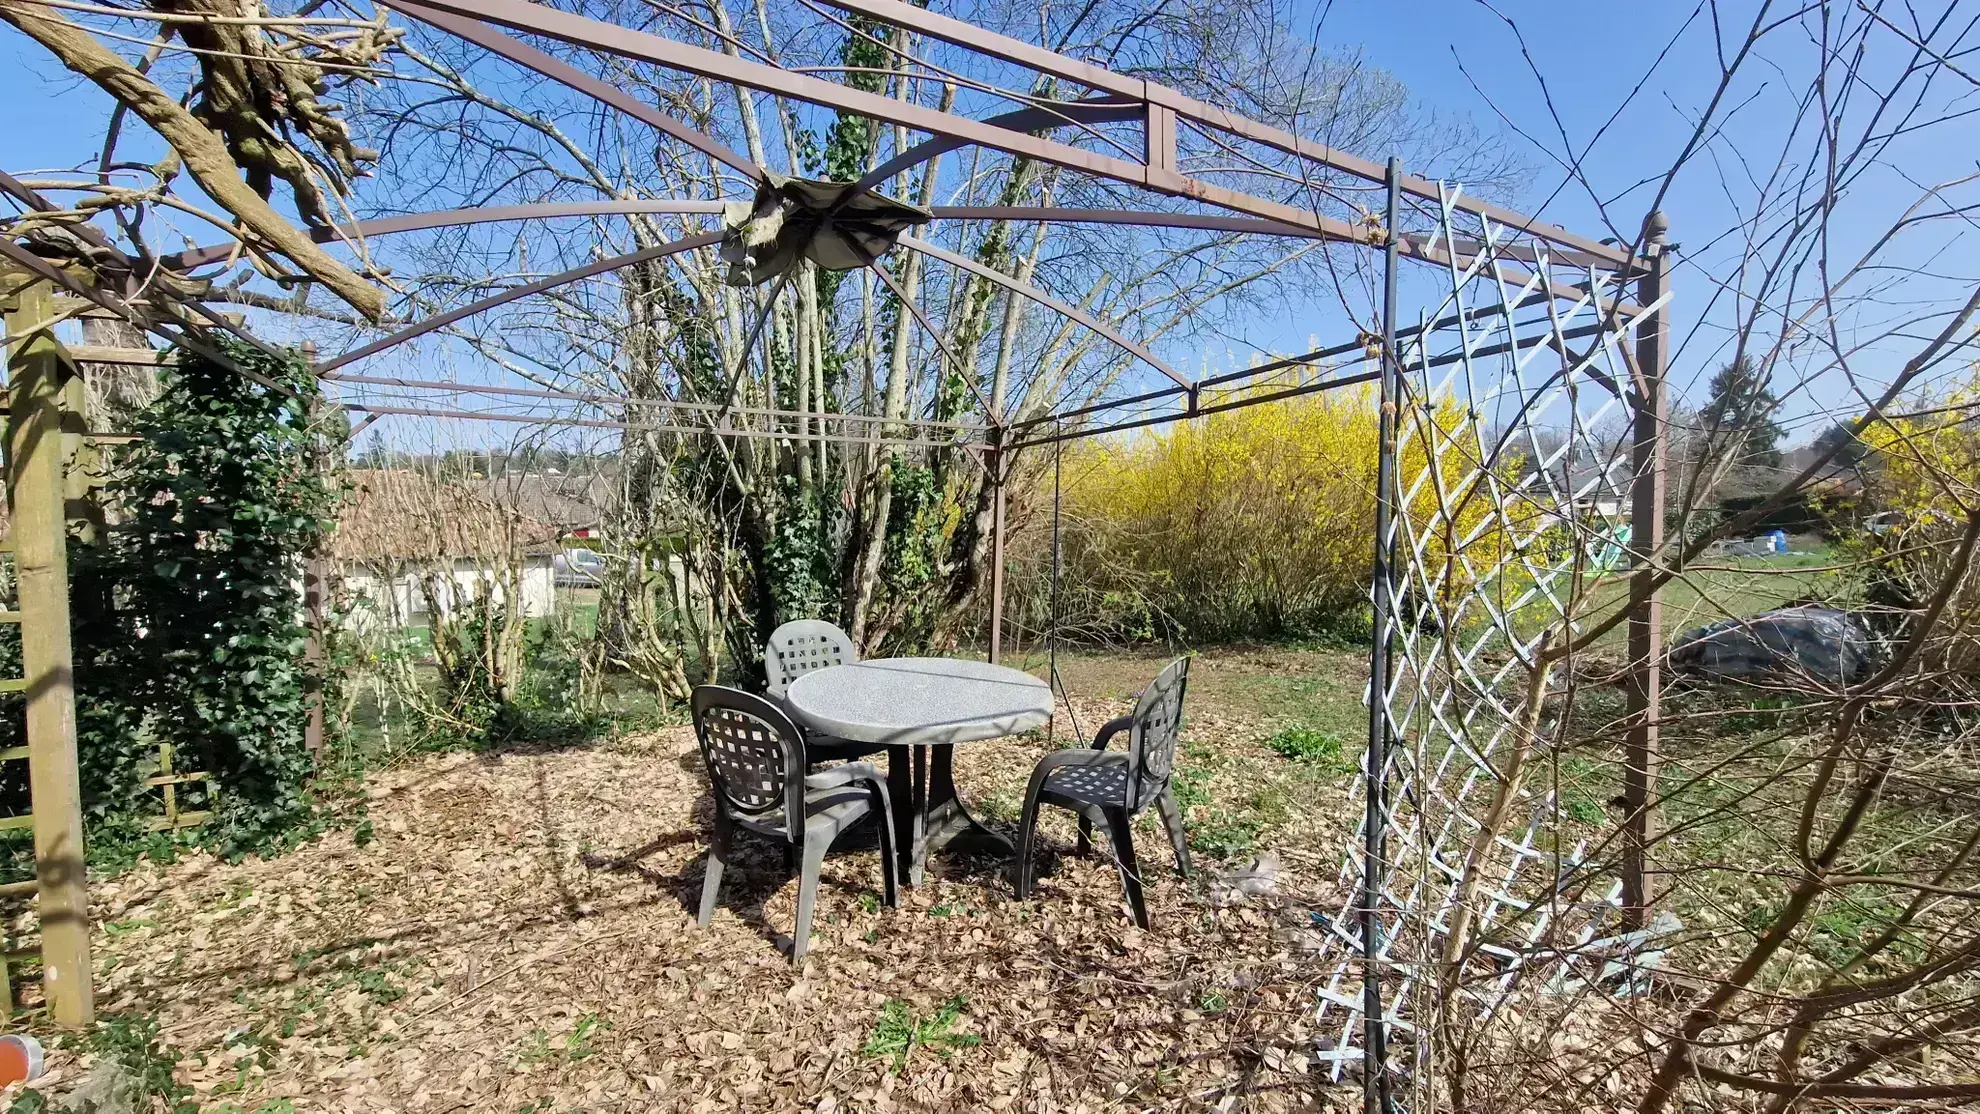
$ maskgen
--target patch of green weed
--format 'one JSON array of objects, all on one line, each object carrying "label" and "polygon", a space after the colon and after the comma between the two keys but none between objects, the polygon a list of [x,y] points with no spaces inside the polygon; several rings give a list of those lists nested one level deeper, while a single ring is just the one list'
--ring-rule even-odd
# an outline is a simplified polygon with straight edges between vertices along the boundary
[{"label": "patch of green weed", "polygon": [[1309,727],[1298,726],[1282,730],[1264,740],[1264,746],[1283,757],[1328,773],[1351,773],[1357,766],[1356,761],[1347,756],[1343,742],[1332,734]]},{"label": "patch of green weed", "polygon": [[[198,1114],[199,1106],[193,1099],[193,1090],[177,1081],[173,1071],[179,1056],[159,1040],[157,1020],[143,1015],[123,1015],[103,1019],[84,1040],[84,1047],[121,1066],[135,1083],[143,1097],[145,1110],[163,1110],[168,1114]],[[8,1107],[8,1114],[33,1114],[50,1108],[45,1097],[28,1088]]]},{"label": "patch of green weed", "polygon": [[1781,725],[1785,713],[1794,709],[1798,703],[1793,697],[1782,695],[1763,695],[1751,700],[1744,709],[1727,715],[1722,720],[1722,731],[1727,734],[1748,734],[1773,729]]},{"label": "patch of green weed", "polygon": [[1221,860],[1231,860],[1248,856],[1255,851],[1259,834],[1263,826],[1258,818],[1248,815],[1236,815],[1217,809],[1207,819],[1197,823],[1189,829],[1190,845],[1202,853]]},{"label": "patch of green weed", "polygon": [[144,928],[156,927],[158,923],[154,918],[133,918],[128,920],[107,922],[102,925],[102,930],[111,942],[115,942]]},{"label": "patch of green weed", "polygon": [[551,1059],[554,1055],[550,1042],[550,1036],[547,1030],[540,1028],[533,1029],[528,1042],[518,1055],[519,1061],[528,1065],[541,1064]]},{"label": "patch of green weed", "polygon": [[391,981],[385,971],[377,969],[364,969],[357,973],[355,980],[359,990],[379,1005],[388,1005],[403,998],[407,991]]},{"label": "patch of green weed", "polygon": [[1178,769],[1171,780],[1171,788],[1178,807],[1186,813],[1193,808],[1209,806],[1210,796],[1208,789],[1209,773],[1199,768],[1184,767]]},{"label": "patch of green weed", "polygon": [[596,1036],[611,1029],[613,1024],[608,1020],[601,1020],[596,1013],[588,1012],[580,1016],[571,1034],[566,1037],[564,1049],[566,1059],[573,1063],[587,1059],[597,1051],[594,1041]]},{"label": "patch of green weed", "polygon": [[888,1001],[883,1007],[881,1017],[863,1049],[864,1055],[890,1059],[894,1073],[900,1071],[916,1048],[925,1047],[946,1058],[955,1051],[980,1045],[982,1039],[974,1034],[955,1031],[967,1004],[963,995],[957,995],[945,1003],[926,1019],[916,1018],[906,1002],[898,999]]}]

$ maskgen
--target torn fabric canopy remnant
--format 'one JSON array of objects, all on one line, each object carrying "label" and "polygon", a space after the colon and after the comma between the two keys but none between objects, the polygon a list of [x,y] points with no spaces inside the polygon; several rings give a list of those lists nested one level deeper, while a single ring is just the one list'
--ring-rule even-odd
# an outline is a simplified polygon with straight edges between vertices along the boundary
[{"label": "torn fabric canopy remnant", "polygon": [[828,270],[845,270],[867,266],[893,248],[900,234],[931,219],[928,210],[867,190],[849,198],[845,197],[855,184],[798,179],[767,171],[752,203],[730,205],[724,212],[725,233],[720,254],[730,266],[726,281],[735,286],[759,284],[785,273],[801,256]]}]

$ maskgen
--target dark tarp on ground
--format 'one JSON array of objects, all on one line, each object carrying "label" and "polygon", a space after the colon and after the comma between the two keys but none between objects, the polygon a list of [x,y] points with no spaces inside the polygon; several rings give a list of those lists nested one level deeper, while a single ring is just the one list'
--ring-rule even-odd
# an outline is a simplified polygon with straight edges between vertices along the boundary
[{"label": "dark tarp on ground", "polygon": [[1875,662],[1876,646],[1870,633],[1853,615],[1835,608],[1810,605],[1780,609],[1745,617],[1726,619],[1681,634],[1669,657],[1674,668],[1718,678],[1749,681],[1806,679],[1825,684],[1847,684],[1865,679]]}]

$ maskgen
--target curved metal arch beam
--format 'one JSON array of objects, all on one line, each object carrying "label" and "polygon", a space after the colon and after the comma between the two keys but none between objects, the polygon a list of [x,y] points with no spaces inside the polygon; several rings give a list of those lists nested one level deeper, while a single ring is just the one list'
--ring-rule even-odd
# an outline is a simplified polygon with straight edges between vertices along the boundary
[{"label": "curved metal arch beam", "polygon": [[494,52],[540,74],[567,85],[640,120],[758,182],[764,179],[763,169],[733,149],[651,107],[617,87],[582,72],[544,52],[512,38],[475,19],[467,19],[409,0],[391,6],[406,14]]},{"label": "curved metal arch beam", "polygon": [[[967,366],[960,355],[942,332],[883,264],[876,260],[870,266],[899,301],[921,325],[956,369],[960,371]],[[974,382],[964,379],[987,415],[991,413],[990,405]],[[1001,415],[991,414],[992,422],[1001,421]]]},{"label": "curved metal arch beam", "polygon": [[[1262,218],[1232,215],[1135,210],[1105,210],[1034,206],[937,206],[930,209],[937,219],[1005,220],[1128,225],[1161,228],[1220,231],[1333,241],[1339,240],[1331,233]],[[1399,238],[1399,250],[1405,257],[1444,266],[1449,260],[1441,244],[1424,235],[1406,234]],[[1531,268],[1539,255],[1529,244],[1494,245],[1493,254]],[[1550,261],[1581,267],[1597,262],[1583,252],[1553,251],[1546,254]],[[1455,238],[1459,255],[1474,255],[1485,246],[1475,239]],[[1567,286],[1556,283],[1556,289],[1569,290]],[[1364,238],[1354,238],[1349,242],[1364,243]]]},{"label": "curved metal arch beam", "polygon": [[[484,208],[453,209],[369,219],[332,227],[321,227],[304,230],[317,242],[327,243],[435,228],[497,222],[607,215],[664,214],[720,214],[726,203],[719,201],[683,201],[655,199],[530,204]],[[163,257],[164,264],[175,269],[187,269],[225,260],[235,251],[235,243],[211,245]]]},{"label": "curved metal arch beam", "polygon": [[900,244],[973,273],[1024,297],[1052,309],[1098,333],[1162,373],[1184,390],[1194,392],[1195,384],[1138,343],[1131,340],[1079,308],[1063,301],[1036,287],[1020,281],[966,257],[904,233],[898,240]]},{"label": "curved metal arch beam", "polygon": [[336,378],[332,373],[338,368],[384,351],[468,317],[530,295],[597,275],[719,243],[722,232],[700,234],[599,261],[504,290],[480,300],[421,321],[380,339],[320,363],[314,368],[319,377]]},{"label": "curved metal arch beam", "polygon": [[[1246,214],[1307,228],[1324,237],[1379,247],[1370,229],[1303,208],[1187,176],[1176,165],[1175,127],[1178,117],[1374,181],[1385,180],[1373,163],[1202,103],[1147,80],[1120,75],[896,0],[831,0],[834,4],[1047,73],[1058,74],[1132,103],[1145,115],[1146,155],[1140,160],[1115,157],[916,104],[524,0],[408,0],[394,7],[415,18],[454,16],[452,28],[482,21],[669,68],[680,72],[872,118]],[[1478,199],[1461,197],[1453,205],[1621,269],[1636,262],[1630,253]],[[1434,202],[1444,196],[1434,183],[1411,177],[1402,182],[1405,191]],[[587,92],[604,84],[571,70]]]},{"label": "curved metal arch beam", "polygon": [[[562,202],[447,210],[370,219],[328,228],[303,229],[317,242],[328,243],[431,228],[506,221],[631,214],[720,214],[728,203],[720,200],[617,199],[579,202]],[[1232,215],[1141,210],[1092,209],[1045,206],[933,206],[930,211],[935,220],[991,220],[1081,224],[1102,224],[1244,233],[1305,239],[1333,239],[1326,233],[1262,218]],[[161,257],[165,266],[186,270],[224,260],[236,251],[236,243],[211,245]],[[1443,246],[1423,236],[1405,235],[1399,244],[1403,255],[1435,264],[1448,263]],[[1531,267],[1537,255],[1530,247],[1515,244],[1495,247],[1495,252],[1505,258]],[[1552,261],[1586,267],[1590,259],[1579,252],[1551,252]],[[1474,240],[1459,239],[1455,242],[1461,256],[1475,254],[1483,246]],[[1637,313],[1626,300],[1620,304],[1624,313]],[[1561,285],[1564,292],[1580,289]]]},{"label": "curved metal arch beam", "polygon": [[[483,223],[592,216],[647,214],[720,214],[728,203],[718,200],[616,199],[445,210],[369,219],[329,228],[304,229],[316,242],[327,243],[442,227]],[[1137,210],[1110,210],[1039,206],[933,206],[930,211],[936,220],[990,220],[1082,224],[1101,224],[1246,233],[1304,239],[1327,239],[1313,230],[1259,218],[1230,215]],[[188,269],[221,261],[234,254],[236,243],[210,245],[162,257],[162,263],[175,269]],[[1421,237],[1404,236],[1401,247],[1405,254],[1431,262],[1445,262],[1441,248]],[[1503,256],[1530,265],[1534,253],[1516,246],[1499,249]],[[1572,264],[1586,262],[1574,253],[1556,253],[1555,260]],[[1460,253],[1475,253],[1480,247],[1474,241],[1457,240]]]},{"label": "curved metal arch beam", "polygon": [[937,220],[997,220],[1023,222],[1126,225],[1148,227],[1235,232],[1306,239],[1326,239],[1313,230],[1260,218],[1229,215],[1136,210],[1071,208],[1051,206],[933,206],[930,211]]}]

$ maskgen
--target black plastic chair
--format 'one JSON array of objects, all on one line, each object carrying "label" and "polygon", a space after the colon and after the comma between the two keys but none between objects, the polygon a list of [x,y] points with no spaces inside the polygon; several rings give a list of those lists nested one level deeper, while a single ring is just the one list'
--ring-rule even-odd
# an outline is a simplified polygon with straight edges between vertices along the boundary
[{"label": "black plastic chair", "polygon": [[[790,683],[806,673],[829,666],[854,663],[861,659],[848,634],[831,622],[807,619],[786,622],[773,631],[765,648],[764,661],[767,696],[781,704]],[[806,732],[807,760],[812,763],[856,759],[885,749],[882,744],[851,741],[815,732]]]},{"label": "black plastic chair", "polygon": [[840,835],[868,816],[877,817],[885,905],[895,907],[898,903],[893,818],[885,776],[869,763],[849,762],[806,776],[806,748],[800,731],[774,703],[738,690],[708,685],[695,688],[691,702],[700,750],[712,784],[715,805],[714,836],[707,865],[697,923],[705,926],[713,915],[724,870],[733,852],[735,829],[743,828],[786,841],[786,864],[795,862],[801,866],[792,962],[801,961],[808,947],[819,875],[825,853]]},{"label": "black plastic chair", "polygon": [[[1051,804],[1071,810],[1081,817],[1079,852],[1089,851],[1089,825],[1105,827],[1136,924],[1145,929],[1149,923],[1131,836],[1132,819],[1151,805],[1156,806],[1173,847],[1179,873],[1187,878],[1191,868],[1184,826],[1170,786],[1190,659],[1182,657],[1166,666],[1139,697],[1134,713],[1103,724],[1090,749],[1063,749],[1046,755],[1035,766],[1025,798],[1016,848],[1016,892],[1019,899],[1029,898],[1032,885],[1032,850],[1040,804]],[[1129,731],[1127,753],[1106,751],[1109,740],[1124,729]]]}]

